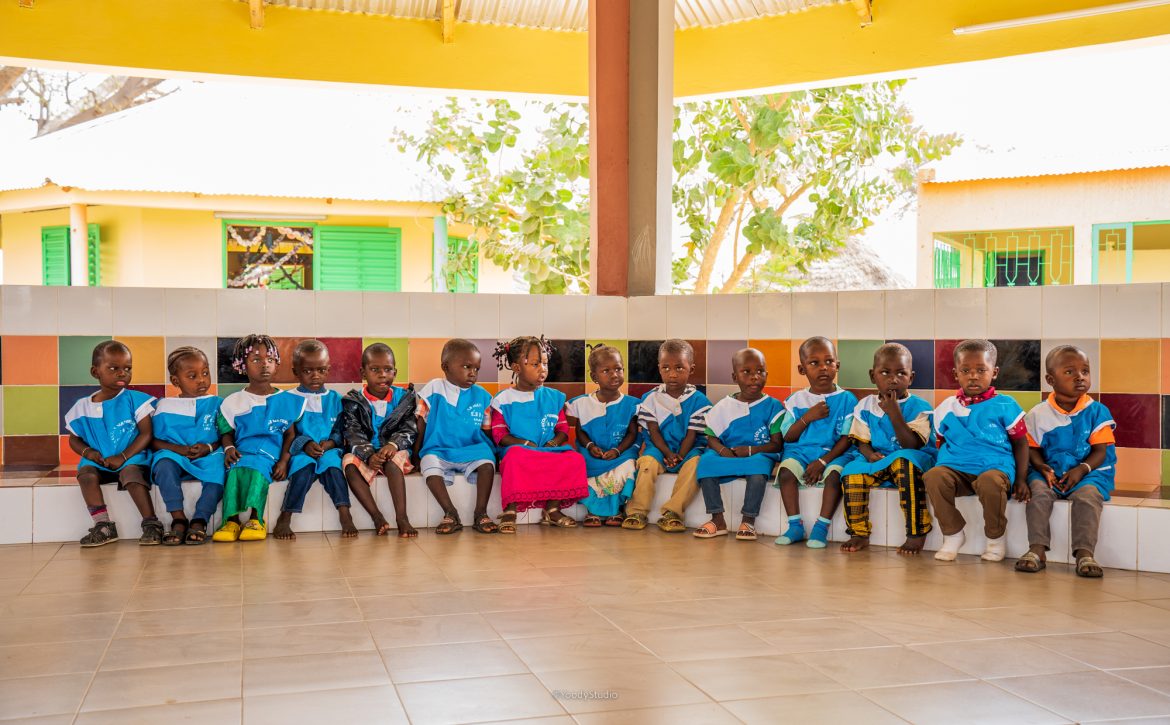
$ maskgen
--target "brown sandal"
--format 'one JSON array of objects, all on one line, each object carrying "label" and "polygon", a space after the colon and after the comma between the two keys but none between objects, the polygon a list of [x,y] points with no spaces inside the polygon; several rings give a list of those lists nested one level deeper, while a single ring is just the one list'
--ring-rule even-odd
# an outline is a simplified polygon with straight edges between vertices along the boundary
[{"label": "brown sandal", "polygon": [[[575,528],[578,524],[576,520],[560,511],[559,507],[553,507],[542,510],[540,525],[561,528]],[[561,513],[560,517],[554,520],[551,516],[555,513]]]},{"label": "brown sandal", "polygon": [[435,533],[439,535],[448,535],[460,531],[464,528],[459,518],[458,513],[446,513],[440,523],[435,529]]},{"label": "brown sandal", "polygon": [[503,534],[516,534],[516,520],[517,516],[516,512],[510,512],[506,511],[500,514],[499,519],[498,533]]},{"label": "brown sandal", "polygon": [[582,525],[585,527],[594,528],[598,528],[603,526],[602,517],[590,514],[585,517]]},{"label": "brown sandal", "polygon": [[475,522],[472,527],[476,532],[483,534],[495,534],[499,532],[500,528],[487,514],[482,514],[477,517]]}]

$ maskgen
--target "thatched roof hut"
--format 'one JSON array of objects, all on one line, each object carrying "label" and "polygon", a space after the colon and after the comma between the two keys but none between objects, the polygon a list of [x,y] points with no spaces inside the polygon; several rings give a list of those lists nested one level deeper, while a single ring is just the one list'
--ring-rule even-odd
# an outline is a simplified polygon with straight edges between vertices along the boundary
[{"label": "thatched roof hut", "polygon": [[792,291],[841,291],[899,289],[912,287],[911,282],[896,272],[870,247],[858,238],[849,238],[840,253],[829,259],[810,263],[808,273],[801,278],[807,281],[795,284]]}]

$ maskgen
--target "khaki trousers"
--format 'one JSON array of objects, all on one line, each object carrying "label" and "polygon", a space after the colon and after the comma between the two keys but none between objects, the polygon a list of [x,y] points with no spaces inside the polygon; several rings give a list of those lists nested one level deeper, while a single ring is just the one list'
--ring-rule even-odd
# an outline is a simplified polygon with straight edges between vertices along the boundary
[{"label": "khaki trousers", "polygon": [[985,535],[990,539],[998,539],[1004,535],[1007,523],[1006,510],[1010,482],[1006,474],[1001,471],[992,469],[976,476],[942,466],[935,466],[924,474],[923,478],[929,500],[934,509],[935,515],[943,534],[948,536],[957,534],[965,527],[966,521],[954,504],[956,496],[977,495],[983,509]]},{"label": "khaki trousers", "polygon": [[[1067,496],[1071,503],[1071,544],[1074,552],[1080,550],[1095,551],[1104,501],[1101,491],[1093,485],[1083,485]],[[1043,546],[1047,551],[1051,545],[1050,522],[1054,503],[1060,496],[1044,482],[1030,481],[1031,498],[1026,507],[1026,514],[1030,546]]]},{"label": "khaki trousers", "polygon": [[[642,456],[637,461],[637,475],[633,494],[626,504],[626,515],[641,514],[647,516],[655,494],[655,481],[665,470],[661,463],[652,456]],[[696,473],[700,456],[694,456],[685,462],[677,473],[671,497],[662,508],[661,513],[671,511],[682,517],[688,505],[693,501],[699,490]]]}]

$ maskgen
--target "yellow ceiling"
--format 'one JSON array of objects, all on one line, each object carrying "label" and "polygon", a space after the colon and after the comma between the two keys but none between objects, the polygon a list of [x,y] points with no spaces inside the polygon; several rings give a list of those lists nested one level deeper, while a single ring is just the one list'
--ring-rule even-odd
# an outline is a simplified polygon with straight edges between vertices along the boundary
[{"label": "yellow ceiling", "polygon": [[[588,91],[588,42],[587,33],[474,23],[458,23],[453,43],[442,44],[440,22],[269,5],[262,30],[250,30],[248,4],[233,0],[32,0],[33,9],[21,9],[15,0],[0,0],[0,63],[65,64],[137,69],[160,74],[215,74],[371,84],[585,96]],[[922,67],[1141,38],[1170,33],[1170,6],[967,36],[954,36],[954,27],[1108,4],[1106,0],[874,0],[874,23],[862,28],[852,3],[829,4],[799,12],[709,27],[692,27],[675,31],[675,96],[734,92],[908,70]]]}]

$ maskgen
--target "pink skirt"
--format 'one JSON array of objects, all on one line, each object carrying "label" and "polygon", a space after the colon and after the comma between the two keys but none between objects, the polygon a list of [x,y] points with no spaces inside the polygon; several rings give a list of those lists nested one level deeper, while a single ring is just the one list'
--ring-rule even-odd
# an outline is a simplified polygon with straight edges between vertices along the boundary
[{"label": "pink skirt", "polygon": [[520,512],[537,507],[544,507],[545,503],[569,505],[588,495],[585,461],[580,454],[572,450],[556,452],[538,450],[521,446],[514,446],[508,449],[500,463],[501,479],[501,500],[504,507],[514,504]]}]

